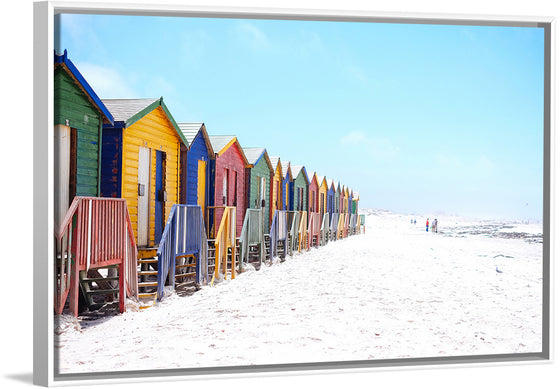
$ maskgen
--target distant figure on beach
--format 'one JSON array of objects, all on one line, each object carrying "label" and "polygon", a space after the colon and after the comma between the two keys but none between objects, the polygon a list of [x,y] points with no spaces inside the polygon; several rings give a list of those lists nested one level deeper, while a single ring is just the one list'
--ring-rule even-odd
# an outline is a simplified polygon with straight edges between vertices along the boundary
[{"label": "distant figure on beach", "polygon": [[433,220],[431,224],[431,231],[434,232],[435,232],[435,220]]},{"label": "distant figure on beach", "polygon": [[438,218],[434,219],[434,225],[435,233],[439,232],[438,231],[438,223],[437,219]]},{"label": "distant figure on beach", "polygon": [[413,224],[413,219],[412,220],[411,218],[410,223]]},{"label": "distant figure on beach", "polygon": [[429,230],[429,218],[427,218],[426,223],[426,232],[430,231]]},{"label": "distant figure on beach", "polygon": [[414,225],[416,225],[416,219],[414,219]]}]

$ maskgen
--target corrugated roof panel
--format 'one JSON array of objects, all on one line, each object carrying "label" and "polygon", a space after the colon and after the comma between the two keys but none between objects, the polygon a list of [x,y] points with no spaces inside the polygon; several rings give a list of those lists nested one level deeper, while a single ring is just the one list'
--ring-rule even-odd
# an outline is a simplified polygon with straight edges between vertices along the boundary
[{"label": "corrugated roof panel", "polygon": [[[274,171],[275,172],[280,161],[280,157],[274,156],[276,157],[269,157],[269,158],[271,162],[272,167]],[[281,172],[282,178],[283,176],[283,172],[281,162],[280,164],[280,169],[282,170]]]},{"label": "corrugated roof panel", "polygon": [[124,122],[150,105],[159,100],[159,98],[152,98],[150,99],[102,99],[103,104],[106,106],[113,116],[115,121],[120,121]]},{"label": "corrugated roof panel", "polygon": [[203,125],[205,123],[187,123],[181,122],[183,123],[177,123],[183,134],[189,143],[189,145],[191,144]]},{"label": "corrugated roof panel", "polygon": [[292,165],[290,166],[292,173],[293,177],[295,178],[299,175],[301,170],[303,169],[303,165]]},{"label": "corrugated roof panel", "polygon": [[[281,163],[283,174],[284,179],[286,178],[288,171],[289,166],[291,171],[291,166],[289,161],[287,162],[281,162]],[[293,173],[292,174],[293,176]]]},{"label": "corrugated roof panel", "polygon": [[255,165],[264,153],[266,149],[262,147],[251,147],[247,148],[243,147],[243,152],[244,152],[248,162],[253,165]]},{"label": "corrugated roof panel", "polygon": [[209,139],[213,149],[215,153],[219,153],[225,146],[235,138],[235,136],[231,135],[209,135]]}]

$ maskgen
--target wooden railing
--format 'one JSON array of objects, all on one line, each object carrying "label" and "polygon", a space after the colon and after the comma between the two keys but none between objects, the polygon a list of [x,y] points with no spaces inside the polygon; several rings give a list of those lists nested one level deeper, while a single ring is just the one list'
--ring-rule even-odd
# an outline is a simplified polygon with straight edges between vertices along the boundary
[{"label": "wooden railing", "polygon": [[301,252],[301,249],[309,250],[308,233],[307,212],[302,210],[300,218],[300,222],[298,230],[298,252]]},{"label": "wooden railing", "polygon": [[169,217],[162,235],[157,252],[158,263],[157,286],[157,299],[161,301],[164,285],[169,284],[175,289],[176,264],[177,259],[193,255],[196,261],[195,271],[193,275],[197,284],[206,284],[207,278],[207,268],[208,264],[207,257],[208,252],[206,235],[202,210],[199,205],[187,205],[173,204]]},{"label": "wooden railing", "polygon": [[220,279],[221,274],[225,280],[227,277],[228,250],[230,250],[231,258],[231,279],[236,278],[236,207],[222,207],[223,211],[219,228],[215,240],[215,258],[214,275],[212,279],[211,284],[216,280]]},{"label": "wooden railing", "polygon": [[288,211],[287,214],[288,218],[289,232],[291,239],[288,249],[289,255],[293,255],[294,251],[298,250],[299,235],[298,231],[302,215],[302,211]]},{"label": "wooden railing", "polygon": [[319,246],[320,242],[319,243],[320,238],[319,235],[321,226],[320,213],[316,212],[310,212],[309,215],[308,239],[308,249],[313,245],[314,238],[316,242],[316,246]]},{"label": "wooden railing", "polygon": [[337,213],[333,213],[331,219],[330,223],[330,227],[331,239],[336,240],[337,238],[337,231],[339,219],[339,214]]},{"label": "wooden railing", "polygon": [[340,239],[344,238],[344,230],[345,214],[343,213],[342,212],[339,216],[338,224],[337,229],[337,239]]},{"label": "wooden railing", "polygon": [[357,215],[355,214],[351,214],[349,224],[349,233],[352,235],[356,234],[357,219]]},{"label": "wooden railing", "polygon": [[239,241],[240,245],[239,268],[241,272],[242,263],[249,263],[249,246],[254,245],[259,245],[259,264],[261,263],[264,256],[264,212],[262,208],[260,209],[247,209],[246,212],[242,229]]},{"label": "wooden railing", "polygon": [[70,299],[70,310],[75,317],[78,313],[79,272],[85,270],[105,267],[118,264],[119,284],[119,311],[124,313],[126,297],[138,297],[137,262],[137,248],[125,199],[85,197],[76,196],[59,228],[55,228],[55,269],[54,273],[55,281],[54,306],[56,314],[62,314],[68,295]]},{"label": "wooden railing", "polygon": [[329,224],[329,215],[330,214],[326,213],[323,215],[323,219],[321,223],[320,236],[320,245],[324,245],[328,242],[330,225]]},{"label": "wooden railing", "polygon": [[288,228],[286,214],[287,211],[276,210],[274,214],[273,219],[271,224],[270,235],[270,258],[272,258],[278,254],[277,250],[278,242],[283,240],[284,244],[284,255],[287,251]]}]

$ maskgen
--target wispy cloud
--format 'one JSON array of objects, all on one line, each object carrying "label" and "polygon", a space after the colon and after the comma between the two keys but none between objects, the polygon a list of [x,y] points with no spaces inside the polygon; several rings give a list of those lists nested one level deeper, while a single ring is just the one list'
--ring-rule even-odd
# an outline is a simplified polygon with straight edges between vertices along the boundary
[{"label": "wispy cloud", "polygon": [[345,74],[346,73],[347,74],[352,78],[363,84],[367,84],[370,81],[368,77],[363,69],[356,65],[348,65],[344,67]]},{"label": "wispy cloud", "polygon": [[[61,14],[59,19],[60,23],[60,31],[64,30],[66,38],[72,41],[72,42],[61,41],[56,44],[61,46],[55,48],[62,53],[66,47],[69,45],[76,47],[86,47],[91,52],[95,52],[100,57],[104,57],[108,54],[106,50],[105,45],[99,38],[89,23],[83,23],[84,15]],[[73,53],[69,53],[69,56],[73,56]]]},{"label": "wispy cloud", "polygon": [[76,64],[82,74],[90,85],[101,98],[124,98],[139,97],[130,82],[116,69],[89,63],[81,63]]},{"label": "wispy cloud", "polygon": [[263,31],[253,24],[248,22],[239,22],[236,27],[236,33],[239,38],[250,47],[254,49],[261,49],[265,48],[269,46],[269,39]]}]

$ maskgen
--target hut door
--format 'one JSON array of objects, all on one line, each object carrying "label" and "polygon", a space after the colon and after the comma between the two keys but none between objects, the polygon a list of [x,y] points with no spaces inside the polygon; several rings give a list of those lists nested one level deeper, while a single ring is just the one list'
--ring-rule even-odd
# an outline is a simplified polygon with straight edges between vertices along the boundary
[{"label": "hut door", "polygon": [[55,141],[54,142],[54,185],[55,189],[54,204],[54,217],[55,225],[59,226],[63,219],[69,207],[69,198],[70,154],[71,132],[70,127],[60,125],[56,125],[54,132]]},{"label": "hut door", "polygon": [[197,200],[197,204],[201,207],[203,216],[205,214],[206,198],[205,193],[206,195],[206,161],[198,160],[198,177]]},{"label": "hut door", "polygon": [[164,213],[166,198],[165,184],[164,180],[165,174],[165,167],[166,155],[162,151],[156,150],[156,157],[155,198],[155,214],[154,218],[155,222],[154,237],[156,246],[160,242],[163,231],[164,225]]},{"label": "hut door", "polygon": [[147,246],[148,242],[149,207],[150,179],[150,149],[145,147],[139,147],[138,176],[138,213],[137,226],[138,246]]}]

